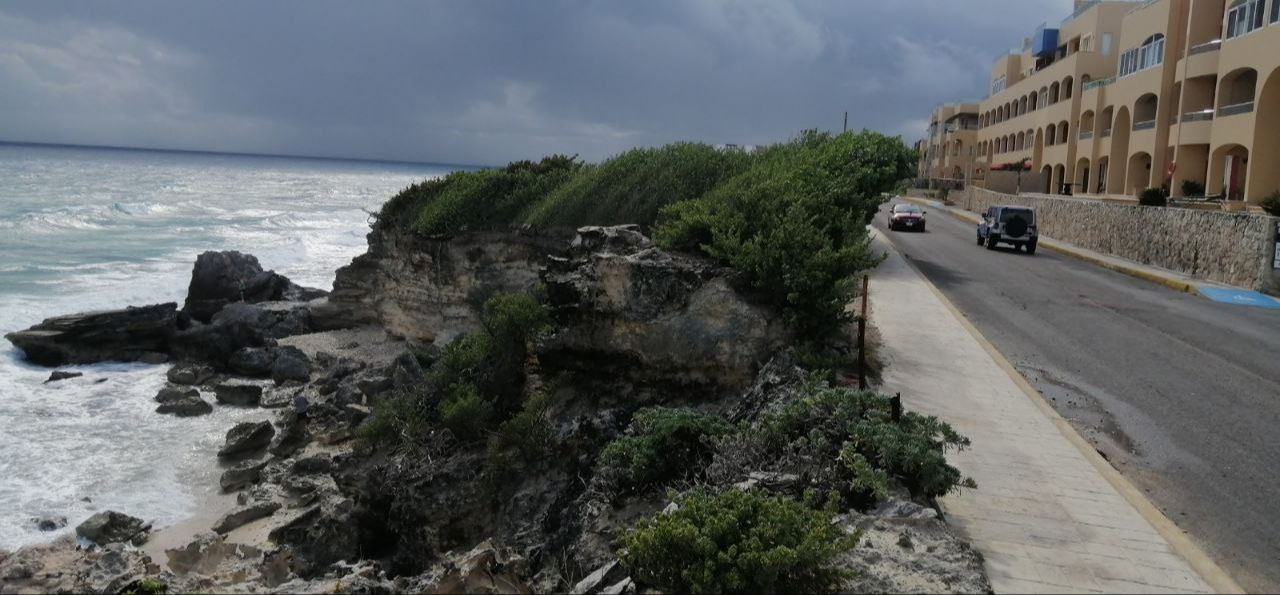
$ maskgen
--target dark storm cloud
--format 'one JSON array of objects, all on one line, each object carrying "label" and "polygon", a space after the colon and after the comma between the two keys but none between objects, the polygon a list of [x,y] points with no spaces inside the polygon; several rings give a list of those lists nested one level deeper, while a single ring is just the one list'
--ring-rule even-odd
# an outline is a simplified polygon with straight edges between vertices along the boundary
[{"label": "dark storm cloud", "polygon": [[322,155],[489,164],[554,152],[577,153],[594,160],[631,146],[687,140],[752,144],[782,139],[806,127],[839,128],[844,109],[853,128],[867,127],[913,139],[921,134],[928,110],[937,102],[978,98],[985,92],[988,64],[1043,21],[1065,17],[1072,0],[909,0],[798,2],[735,0],[614,2],[504,1],[447,2],[7,2],[0,6],[0,139]]}]

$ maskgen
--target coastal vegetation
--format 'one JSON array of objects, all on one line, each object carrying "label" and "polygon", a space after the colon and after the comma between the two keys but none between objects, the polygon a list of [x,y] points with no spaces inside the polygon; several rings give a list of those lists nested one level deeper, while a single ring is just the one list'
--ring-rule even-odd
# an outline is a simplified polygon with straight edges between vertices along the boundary
[{"label": "coastal vegetation", "polygon": [[525,400],[526,364],[533,342],[550,328],[550,318],[534,293],[494,294],[480,308],[481,330],[458,338],[448,344],[439,357],[425,372],[422,381],[404,389],[377,407],[372,418],[360,427],[360,436],[373,443],[424,445],[439,427],[447,428],[455,437],[464,441],[484,437],[504,424],[513,423],[503,435],[528,439],[535,428],[530,426],[538,414],[538,403],[529,409]]},{"label": "coastal vegetation", "polygon": [[866,226],[882,202],[881,195],[911,173],[914,152],[898,138],[869,131],[832,134],[809,130],[786,142],[765,146],[755,151],[723,150],[697,143],[675,143],[656,148],[633,149],[591,166],[562,155],[513,163],[503,168],[459,172],[409,187],[388,202],[379,216],[379,225],[407,228],[426,235],[527,224],[545,227],[569,227],[631,223],[651,230],[658,244],[667,249],[702,253],[743,273],[743,283],[780,309],[805,337],[823,337],[839,331],[852,276],[878,262],[869,247]]},{"label": "coastal vegetation", "polygon": [[621,538],[620,560],[639,582],[670,592],[689,593],[831,593],[848,574],[835,563],[838,555],[856,546],[858,534],[849,535],[830,522],[834,509],[817,509],[812,502],[803,502],[757,490],[730,490],[715,494],[698,491],[673,496],[676,510],[641,522]]}]

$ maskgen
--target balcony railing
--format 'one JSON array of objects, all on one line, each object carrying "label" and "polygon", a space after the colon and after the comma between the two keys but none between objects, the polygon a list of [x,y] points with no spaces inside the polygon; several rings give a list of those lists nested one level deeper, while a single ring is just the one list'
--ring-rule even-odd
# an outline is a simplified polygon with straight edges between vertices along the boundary
[{"label": "balcony railing", "polygon": [[1214,117],[1214,111],[1210,109],[1200,111],[1184,113],[1181,117],[1182,122],[1186,123],[1200,121],[1211,121]]},{"label": "balcony railing", "polygon": [[1112,129],[1107,129],[1102,131],[1101,136],[1102,138],[1106,138],[1111,136],[1112,134]]},{"label": "balcony railing", "polygon": [[1220,107],[1217,112],[1218,116],[1223,117],[1252,112],[1254,111],[1254,102],[1251,101],[1242,103]]},{"label": "balcony railing", "polygon": [[1090,81],[1083,86],[1083,91],[1087,91],[1091,89],[1106,86],[1116,81],[1116,77],[1109,77],[1109,78]]},{"label": "balcony railing", "polygon": [[1222,44],[1222,40],[1215,40],[1201,44],[1191,47],[1188,51],[1188,55],[1194,55],[1216,51],[1220,50]]},{"label": "balcony railing", "polygon": [[1154,129],[1156,125],[1156,120],[1150,120],[1133,123],[1133,131],[1138,131]]},{"label": "balcony railing", "polygon": [[1085,130],[1087,131],[1081,131],[1079,135],[1079,139],[1082,140],[1092,139],[1095,134],[1091,131]]}]

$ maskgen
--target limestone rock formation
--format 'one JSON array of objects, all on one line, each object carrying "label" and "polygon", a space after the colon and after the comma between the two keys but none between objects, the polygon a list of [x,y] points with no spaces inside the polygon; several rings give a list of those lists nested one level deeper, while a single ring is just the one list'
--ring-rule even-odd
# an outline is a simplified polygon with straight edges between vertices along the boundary
[{"label": "limestone rock formation", "polygon": [[77,526],[76,533],[83,538],[101,545],[126,542],[138,545],[145,541],[151,525],[138,518],[114,511],[105,511],[96,514]]},{"label": "limestone rock formation", "polygon": [[548,255],[562,251],[572,235],[563,231],[533,231],[516,228],[509,231],[474,232],[442,237],[424,237],[406,230],[378,227],[369,236],[369,250],[338,271],[332,294],[312,306],[312,320],[315,327],[324,330],[379,323],[392,335],[443,345],[457,335],[477,330],[480,322],[472,306],[476,294],[522,291],[538,283],[540,269]]},{"label": "limestone rock formation", "polygon": [[220,534],[224,534],[251,522],[271,516],[283,506],[279,502],[258,502],[239,507],[227,513],[214,525],[213,530]]},{"label": "limestone rock formation", "polygon": [[225,444],[218,452],[219,458],[237,458],[249,455],[266,448],[270,444],[275,432],[271,423],[267,421],[260,422],[241,422],[227,432]]},{"label": "limestone rock formation", "polygon": [[216,252],[210,251],[198,255],[193,271],[183,312],[201,322],[209,322],[224,306],[236,302],[253,303],[279,301],[304,301],[322,296],[325,292],[299,287],[287,278],[272,271],[264,271],[255,256],[233,251]]},{"label": "limestone rock formation", "polygon": [[43,382],[46,384],[84,376],[82,372],[74,372],[62,370],[54,370],[48,379]]},{"label": "limestone rock formation", "polygon": [[176,303],[154,305],[68,315],[50,318],[26,330],[6,334],[5,338],[24,352],[28,361],[40,365],[52,367],[70,364],[83,364],[107,361],[139,361],[153,354],[167,352],[169,339],[176,330]]},{"label": "limestone rock formation", "polygon": [[776,313],[750,302],[731,285],[732,271],[699,258],[672,254],[658,249],[632,226],[605,228],[581,228],[566,259],[552,259],[543,278],[551,306],[561,327],[542,349],[545,357],[564,367],[599,370],[601,366],[613,366],[619,374],[643,373],[648,380],[664,379],[684,384],[707,383],[737,388],[750,383],[757,370],[792,338]]},{"label": "limestone rock formation", "polygon": [[263,392],[263,386],[242,381],[231,380],[217,384],[214,388],[216,400],[221,403],[240,406],[257,406],[260,402]]},{"label": "limestone rock formation", "polygon": [[204,415],[212,412],[212,406],[201,397],[199,390],[192,388],[184,390],[173,387],[164,387],[155,398],[159,405],[156,410],[157,413],[175,415],[179,417],[187,417]]},{"label": "limestone rock formation", "polygon": [[220,478],[220,485],[224,492],[233,492],[259,480],[262,471],[270,461],[265,460],[250,460],[244,461],[225,471]]}]

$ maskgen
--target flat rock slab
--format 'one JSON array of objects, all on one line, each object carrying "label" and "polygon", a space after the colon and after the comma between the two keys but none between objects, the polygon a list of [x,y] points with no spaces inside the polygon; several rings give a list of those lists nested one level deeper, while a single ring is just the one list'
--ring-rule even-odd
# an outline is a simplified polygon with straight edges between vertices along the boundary
[{"label": "flat rock slab", "polygon": [[275,432],[271,423],[267,421],[260,422],[245,422],[238,424],[227,432],[225,445],[218,453],[219,458],[234,458],[248,455],[265,448],[270,444]]},{"label": "flat rock slab", "polygon": [[219,534],[224,534],[249,523],[272,515],[283,506],[277,502],[261,502],[237,508],[223,516],[212,529]]},{"label": "flat rock slab", "polygon": [[28,361],[40,365],[52,367],[71,364],[87,364],[108,361],[154,361],[168,352],[168,341],[176,330],[176,303],[167,303],[123,309],[81,313],[50,318],[26,330],[8,334],[4,337],[24,352]]}]

